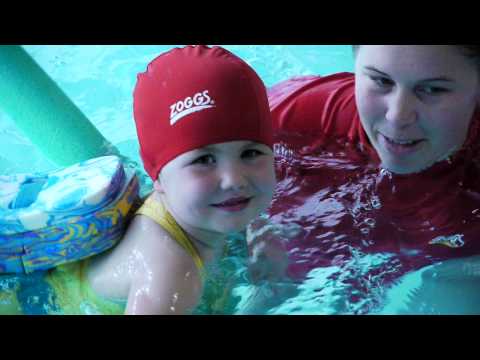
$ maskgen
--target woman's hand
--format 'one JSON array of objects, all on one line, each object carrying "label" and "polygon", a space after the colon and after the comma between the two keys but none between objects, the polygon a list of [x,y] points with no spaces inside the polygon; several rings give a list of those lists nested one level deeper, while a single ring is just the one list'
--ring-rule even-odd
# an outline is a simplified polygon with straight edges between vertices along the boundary
[{"label": "woman's hand", "polygon": [[387,291],[385,307],[381,310],[381,314],[480,314],[480,256],[452,259],[435,264],[407,274],[394,286]]}]

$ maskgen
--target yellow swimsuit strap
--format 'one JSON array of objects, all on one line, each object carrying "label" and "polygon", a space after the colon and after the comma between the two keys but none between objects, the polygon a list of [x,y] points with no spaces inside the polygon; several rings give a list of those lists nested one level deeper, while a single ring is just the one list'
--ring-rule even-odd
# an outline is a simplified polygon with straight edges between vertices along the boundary
[{"label": "yellow swimsuit strap", "polygon": [[150,218],[161,226],[165,230],[191,255],[195,264],[199,270],[202,277],[204,276],[204,264],[196,248],[183,229],[178,224],[171,214],[167,211],[161,202],[153,200],[151,197],[148,197],[140,208],[136,211],[135,215],[140,214]]}]

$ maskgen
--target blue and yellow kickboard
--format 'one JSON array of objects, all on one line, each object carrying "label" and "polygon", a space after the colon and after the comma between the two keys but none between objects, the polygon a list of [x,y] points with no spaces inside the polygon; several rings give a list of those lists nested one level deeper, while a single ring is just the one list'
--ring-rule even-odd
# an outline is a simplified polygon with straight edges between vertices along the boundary
[{"label": "blue and yellow kickboard", "polygon": [[123,235],[132,206],[138,200],[139,188],[138,180],[133,171],[126,171],[117,156],[104,156],[82,162],[64,169],[44,174],[21,174],[9,176],[0,176],[0,273],[28,273],[39,270],[46,270],[65,263],[79,260],[102,252],[114,246]]}]

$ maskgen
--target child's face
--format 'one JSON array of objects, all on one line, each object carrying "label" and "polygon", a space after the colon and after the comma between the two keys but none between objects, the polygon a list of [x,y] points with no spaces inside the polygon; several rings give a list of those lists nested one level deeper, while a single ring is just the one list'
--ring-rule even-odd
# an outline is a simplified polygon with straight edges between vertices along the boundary
[{"label": "child's face", "polygon": [[184,153],[168,163],[162,170],[159,178],[155,183],[155,189],[162,194],[167,207],[177,221],[187,232],[210,231],[221,233],[240,231],[252,220],[268,207],[272,199],[275,183],[272,149],[262,144],[248,141],[234,141],[212,145]]}]

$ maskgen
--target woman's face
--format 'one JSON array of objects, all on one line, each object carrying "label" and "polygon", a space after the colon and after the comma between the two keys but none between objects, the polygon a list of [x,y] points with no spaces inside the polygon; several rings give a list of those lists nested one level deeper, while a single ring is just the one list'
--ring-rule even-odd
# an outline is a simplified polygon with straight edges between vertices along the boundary
[{"label": "woman's face", "polygon": [[464,56],[456,46],[446,45],[361,45],[357,51],[355,64],[356,86],[355,90],[358,109],[362,124],[384,167],[393,172],[401,174],[415,173],[424,170],[438,161],[445,159],[462,146],[465,141],[472,116],[480,98],[479,74],[473,62]]}]

